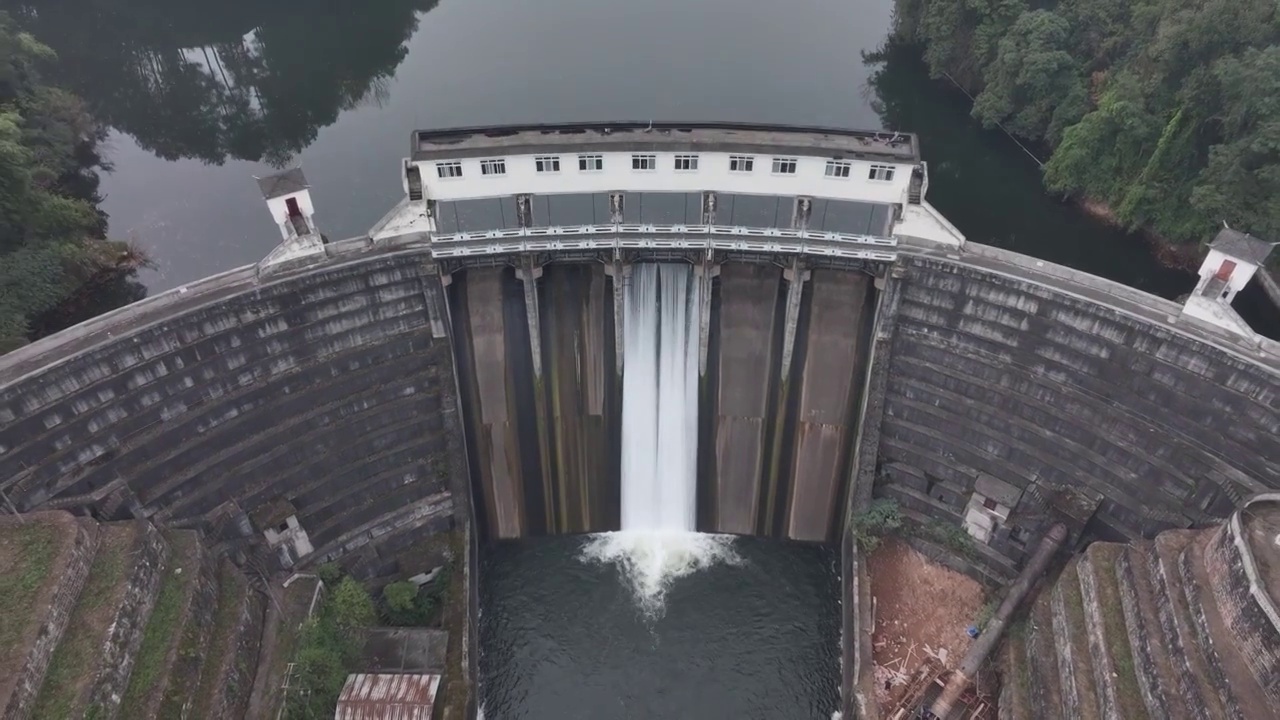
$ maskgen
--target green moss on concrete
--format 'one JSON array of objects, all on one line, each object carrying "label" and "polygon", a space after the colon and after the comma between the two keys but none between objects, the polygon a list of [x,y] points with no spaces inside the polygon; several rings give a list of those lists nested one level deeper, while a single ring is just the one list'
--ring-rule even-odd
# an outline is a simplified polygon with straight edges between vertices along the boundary
[{"label": "green moss on concrete", "polygon": [[28,649],[19,646],[19,641],[36,611],[35,600],[44,585],[56,581],[50,574],[51,567],[60,550],[56,526],[45,522],[33,521],[8,527],[0,538],[0,575],[4,580],[0,584],[0,668],[7,665],[6,656],[24,652]]},{"label": "green moss on concrete", "polygon": [[129,565],[127,558],[137,536],[136,525],[107,526],[102,529],[100,546],[62,638],[52,657],[31,715],[42,720],[61,720],[82,715],[85,711],[79,707],[85,690],[92,682],[107,629],[115,615],[121,588],[127,580]]},{"label": "green moss on concrete", "polygon": [[196,718],[210,717],[209,706],[219,690],[218,684],[222,681],[219,671],[229,653],[234,652],[235,632],[248,588],[243,578],[230,563],[224,560],[219,573],[219,594],[208,640],[203,649],[196,650],[204,653],[204,666],[192,711],[188,716]]},{"label": "green moss on concrete", "polygon": [[1093,545],[1092,560],[1104,632],[1115,675],[1114,682],[1121,717],[1141,717],[1146,711],[1137,680],[1136,669],[1128,636],[1115,568],[1119,553],[1125,550],[1124,545]]},{"label": "green moss on concrete", "polygon": [[[145,718],[147,701],[169,668],[168,663],[170,650],[181,641],[182,634],[180,624],[199,574],[198,559],[198,539],[191,533],[165,533],[171,552],[172,561],[162,581],[153,611],[148,621],[118,716],[122,718]],[[195,622],[204,621],[196,617]]]}]

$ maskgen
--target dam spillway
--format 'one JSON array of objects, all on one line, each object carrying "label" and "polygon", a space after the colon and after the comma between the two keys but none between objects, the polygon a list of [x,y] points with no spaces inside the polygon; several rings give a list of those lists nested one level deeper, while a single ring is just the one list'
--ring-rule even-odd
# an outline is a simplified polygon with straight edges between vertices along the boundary
[{"label": "dam spillway", "polygon": [[643,264],[635,266],[626,292],[624,373],[622,411],[621,530],[626,531],[693,531],[696,526],[698,355],[696,310],[701,303],[691,267],[671,264]]}]

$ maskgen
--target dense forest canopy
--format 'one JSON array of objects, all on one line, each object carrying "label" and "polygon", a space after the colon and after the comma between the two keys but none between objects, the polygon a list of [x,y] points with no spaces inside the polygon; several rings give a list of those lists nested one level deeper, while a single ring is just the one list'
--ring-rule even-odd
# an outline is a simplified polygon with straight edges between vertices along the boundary
[{"label": "dense forest canopy", "polygon": [[35,337],[101,312],[104,297],[122,304],[142,296],[142,288],[130,279],[144,259],[124,244],[105,241],[106,217],[96,207],[99,200],[97,170],[104,166],[95,149],[103,134],[74,95],[42,83],[41,70],[54,60],[53,52],[28,34],[18,31],[8,16],[0,12],[0,352],[8,351]]},{"label": "dense forest canopy", "polygon": [[1043,144],[1050,152],[1043,176],[1049,189],[1105,203],[1126,226],[1148,228],[1172,242],[1205,241],[1222,222],[1272,240],[1280,238],[1280,3],[1268,0],[896,0],[896,38],[922,44],[926,61],[934,76],[948,76],[975,97],[973,115],[988,126],[1001,125],[1011,133]]}]

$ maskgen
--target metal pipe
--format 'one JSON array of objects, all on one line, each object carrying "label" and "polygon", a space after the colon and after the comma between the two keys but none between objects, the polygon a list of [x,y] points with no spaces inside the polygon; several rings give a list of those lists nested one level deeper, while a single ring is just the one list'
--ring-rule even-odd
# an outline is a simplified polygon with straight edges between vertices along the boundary
[{"label": "metal pipe", "polygon": [[1009,620],[1040,575],[1044,572],[1053,556],[1066,540],[1067,530],[1064,524],[1058,523],[1051,527],[1041,541],[1035,553],[1010,588],[995,614],[968,651],[960,665],[930,709],[931,716],[944,720],[950,715],[957,701],[988,656],[996,646]]}]

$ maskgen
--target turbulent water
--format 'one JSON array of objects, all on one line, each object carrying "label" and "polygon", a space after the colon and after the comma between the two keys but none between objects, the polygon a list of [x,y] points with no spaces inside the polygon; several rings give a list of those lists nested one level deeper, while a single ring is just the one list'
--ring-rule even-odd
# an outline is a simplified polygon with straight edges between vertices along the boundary
[{"label": "turbulent water", "polygon": [[718,562],[736,562],[729,537],[696,533],[696,492],[698,353],[697,310],[702,297],[691,266],[672,264],[636,264],[625,297],[622,466],[621,471],[621,531],[593,536],[581,551],[585,560],[617,563],[643,612],[653,618],[662,612],[665,594],[675,580]]},{"label": "turbulent water", "polygon": [[638,611],[622,567],[580,561],[583,537],[561,536],[520,539],[487,546],[482,552],[480,625],[482,696],[490,720],[827,720],[838,705],[840,620],[838,558],[835,548],[744,537],[733,541],[739,564],[717,563],[671,584],[661,616],[652,618]]}]

